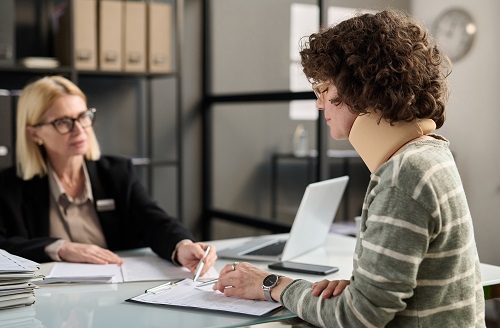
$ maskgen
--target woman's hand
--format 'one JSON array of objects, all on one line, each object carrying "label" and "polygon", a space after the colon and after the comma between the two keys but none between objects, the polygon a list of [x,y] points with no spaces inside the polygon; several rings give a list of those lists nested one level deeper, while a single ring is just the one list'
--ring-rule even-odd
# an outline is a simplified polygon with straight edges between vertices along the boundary
[{"label": "woman's hand", "polygon": [[337,296],[341,294],[346,287],[350,284],[350,280],[336,280],[330,281],[326,279],[315,283],[311,286],[313,296],[317,296],[321,295],[323,299],[328,299],[333,296]]},{"label": "woman's hand", "polygon": [[72,262],[82,263],[103,264],[122,264],[123,260],[119,256],[112,252],[108,250],[92,244],[88,244],[71,242],[68,241],[63,243],[60,247],[58,251],[58,255],[63,261]]},{"label": "woman's hand", "polygon": [[[217,290],[221,292],[226,296],[231,296],[248,299],[257,300],[266,300],[262,287],[263,285],[264,278],[268,276],[270,272],[265,271],[247,262],[235,262],[231,264],[227,264],[221,271],[217,283],[213,286],[213,290]],[[278,283],[271,291],[271,297],[276,301],[280,301],[280,296],[282,292],[289,284],[293,282],[293,279],[284,276],[280,276]]]},{"label": "woman's hand", "polygon": [[226,296],[232,296],[249,299],[260,300],[265,300],[262,288],[263,281],[266,276],[270,274],[270,273],[260,269],[246,262],[235,262],[232,264],[227,264],[220,272],[217,283],[213,286],[213,290],[217,290],[221,292]]},{"label": "woman's hand", "polygon": [[206,248],[210,245],[210,251],[204,260],[204,266],[201,272],[201,276],[207,272],[214,264],[217,258],[215,246],[206,243],[198,242],[195,243],[191,242],[187,242],[182,244],[178,247],[177,254],[177,261],[182,265],[187,268],[194,273],[200,261],[203,257],[205,253]]}]

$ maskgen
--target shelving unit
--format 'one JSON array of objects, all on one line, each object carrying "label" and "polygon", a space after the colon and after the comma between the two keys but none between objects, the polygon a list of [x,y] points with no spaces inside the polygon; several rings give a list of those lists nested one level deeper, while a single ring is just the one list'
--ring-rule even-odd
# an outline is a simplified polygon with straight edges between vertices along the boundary
[{"label": "shelving unit", "polygon": [[[17,35],[26,35],[26,31],[30,29],[40,40],[34,45],[26,44],[24,38],[15,37],[17,51],[12,64],[0,64],[0,89],[20,90],[29,82],[46,75],[63,75],[78,85],[87,96],[89,105],[97,108],[97,119],[94,127],[103,154],[119,155],[132,158],[144,184],[151,194],[168,213],[182,220],[182,155],[181,88],[181,75],[176,71],[181,65],[181,57],[179,44],[181,19],[183,0],[170,0],[164,1],[172,4],[174,9],[173,33],[174,69],[171,73],[126,72],[120,71],[116,72],[77,70],[72,62],[67,66],[50,69],[41,69],[27,68],[16,64],[20,56],[36,56],[55,57],[54,40],[50,30],[51,10],[55,4],[66,3],[70,12],[74,0],[13,0],[17,9],[17,17],[14,21]],[[73,46],[73,36],[69,33],[68,45]],[[0,12],[0,21],[4,15],[13,15],[13,13]],[[19,9],[26,11],[26,15],[20,16]],[[12,121],[12,135],[15,136],[14,129],[15,125]],[[15,106],[10,110],[15,114]],[[41,44],[43,48],[35,48]],[[148,3],[153,0],[144,0]]]}]

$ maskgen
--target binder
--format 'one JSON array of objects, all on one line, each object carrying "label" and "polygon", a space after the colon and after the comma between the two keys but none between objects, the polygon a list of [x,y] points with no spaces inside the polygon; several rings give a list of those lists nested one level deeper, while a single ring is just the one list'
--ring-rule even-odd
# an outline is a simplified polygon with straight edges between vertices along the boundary
[{"label": "binder", "polygon": [[124,70],[131,72],[146,72],[146,4],[143,2],[139,2],[125,1],[124,6],[124,47],[123,54]]},{"label": "binder", "polygon": [[100,0],[99,5],[99,45],[98,49],[99,53],[99,68],[103,71],[122,71],[122,48],[123,40],[122,36],[123,16],[123,4],[121,0]]},{"label": "binder", "polygon": [[166,73],[172,71],[172,5],[168,3],[160,3],[150,2],[148,10],[148,71],[155,73]]},{"label": "binder", "polygon": [[10,66],[14,65],[15,61],[15,21],[14,23],[15,15],[14,0],[1,0],[0,3],[0,66]]},{"label": "binder", "polygon": [[14,124],[12,106],[10,92],[9,90],[0,89],[0,157],[0,170],[9,167],[13,165],[14,135]]},{"label": "binder", "polygon": [[76,69],[87,70],[97,70],[97,7],[96,0],[73,0],[73,16],[74,38],[74,65]]}]

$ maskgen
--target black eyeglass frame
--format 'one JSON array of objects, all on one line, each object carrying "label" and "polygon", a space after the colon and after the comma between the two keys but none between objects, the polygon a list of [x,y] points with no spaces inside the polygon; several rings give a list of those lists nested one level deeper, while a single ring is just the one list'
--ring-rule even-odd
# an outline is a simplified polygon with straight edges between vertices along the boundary
[{"label": "black eyeglass frame", "polygon": [[[44,122],[33,125],[33,127],[38,127],[46,125],[52,125],[57,132],[62,135],[68,134],[72,132],[75,126],[76,121],[80,122],[80,123],[83,128],[87,128],[88,127],[93,126],[96,116],[96,108],[89,108],[88,110],[82,113],[76,118],[64,117],[56,119],[50,122]],[[71,126],[68,131],[64,132],[62,132],[58,129],[57,124],[57,123],[62,121],[66,121],[71,122]],[[80,121],[87,116],[89,117],[91,121],[90,125],[85,125]]]}]

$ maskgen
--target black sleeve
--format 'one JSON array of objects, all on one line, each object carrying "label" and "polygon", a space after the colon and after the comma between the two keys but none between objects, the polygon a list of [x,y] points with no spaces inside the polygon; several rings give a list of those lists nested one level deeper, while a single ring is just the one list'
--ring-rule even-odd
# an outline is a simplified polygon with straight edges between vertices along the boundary
[{"label": "black sleeve", "polygon": [[48,208],[49,204],[48,185],[43,179],[38,178],[28,181],[24,181],[18,178],[14,168],[3,170],[0,174],[0,247],[8,252],[40,263],[52,261],[49,256],[45,253],[45,247],[58,239],[48,237]]},{"label": "black sleeve", "polygon": [[[134,248],[140,246],[148,246],[161,257],[170,260],[173,251],[177,243],[184,239],[194,240],[193,235],[179,220],[169,215],[150,197],[140,181],[130,160],[126,160],[115,157],[105,157],[100,160],[99,176],[102,189],[106,189],[106,198],[114,194],[117,218],[105,217],[105,213],[98,213],[109,248],[114,249]],[[115,224],[109,224],[113,222],[119,222],[119,227]]]}]

